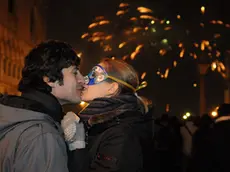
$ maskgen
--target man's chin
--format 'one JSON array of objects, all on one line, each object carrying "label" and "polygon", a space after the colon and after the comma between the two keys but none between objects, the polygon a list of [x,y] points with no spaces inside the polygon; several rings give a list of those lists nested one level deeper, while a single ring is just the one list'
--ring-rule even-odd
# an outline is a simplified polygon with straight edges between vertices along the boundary
[{"label": "man's chin", "polygon": [[71,102],[67,100],[61,99],[59,99],[59,103],[62,105],[69,104],[71,104]]},{"label": "man's chin", "polygon": [[61,99],[59,99],[59,103],[62,105],[69,104],[78,104],[82,101],[81,100],[80,98],[76,99],[70,99],[66,100],[65,98],[65,100]]}]

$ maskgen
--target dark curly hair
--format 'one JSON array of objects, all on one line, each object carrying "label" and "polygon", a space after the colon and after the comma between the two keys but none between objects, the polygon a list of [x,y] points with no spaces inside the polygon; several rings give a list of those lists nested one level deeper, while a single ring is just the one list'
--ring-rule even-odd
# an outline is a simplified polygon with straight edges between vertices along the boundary
[{"label": "dark curly hair", "polygon": [[80,65],[80,58],[76,54],[73,48],[67,43],[55,40],[50,40],[41,43],[31,50],[25,58],[25,62],[24,67],[22,70],[22,77],[18,85],[18,90],[23,92],[29,89],[35,89],[46,92],[51,92],[51,87],[44,82],[43,79],[44,76],[47,76],[51,82],[59,81],[60,84],[63,84],[63,78],[62,69],[67,68],[73,65],[77,67]]}]

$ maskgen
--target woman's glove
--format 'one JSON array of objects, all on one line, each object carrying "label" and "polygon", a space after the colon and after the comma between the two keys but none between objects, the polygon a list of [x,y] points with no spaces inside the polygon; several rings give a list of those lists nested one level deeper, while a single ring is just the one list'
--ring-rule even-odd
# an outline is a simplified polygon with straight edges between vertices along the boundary
[{"label": "woman's glove", "polygon": [[74,112],[68,112],[64,117],[62,121],[61,122],[61,126],[64,131],[64,136],[70,150],[72,151],[72,150],[85,148],[85,131],[83,123],[79,123],[80,119]]}]

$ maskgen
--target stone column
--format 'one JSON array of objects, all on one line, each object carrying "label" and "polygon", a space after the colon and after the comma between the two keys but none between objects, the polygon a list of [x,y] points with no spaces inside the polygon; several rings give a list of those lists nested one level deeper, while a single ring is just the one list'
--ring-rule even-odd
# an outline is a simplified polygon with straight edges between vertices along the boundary
[{"label": "stone column", "polygon": [[200,80],[200,116],[202,116],[205,112],[206,114],[206,104],[205,89],[205,75],[209,66],[209,64],[198,64],[199,68]]}]

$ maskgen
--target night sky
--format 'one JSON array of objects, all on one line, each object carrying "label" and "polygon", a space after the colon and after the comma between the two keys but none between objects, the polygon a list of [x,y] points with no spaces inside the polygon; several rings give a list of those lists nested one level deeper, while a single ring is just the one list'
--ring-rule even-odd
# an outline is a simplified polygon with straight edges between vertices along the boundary
[{"label": "night sky", "polygon": [[[81,35],[86,31],[87,27],[95,16],[102,15],[108,16],[115,13],[120,2],[126,2],[151,8],[157,16],[170,19],[173,23],[173,19],[178,13],[184,18],[184,27],[192,28],[195,23],[200,23],[201,17],[200,12],[200,8],[203,4],[207,9],[207,17],[211,19],[221,19],[226,23],[230,23],[228,6],[227,1],[208,0],[204,1],[184,0],[132,0],[125,1],[119,0],[76,0],[50,0],[47,4],[47,28],[48,30],[47,37],[53,39],[57,39],[66,41],[72,44],[77,49],[84,47],[80,39]],[[152,99],[156,107],[156,116],[164,112],[165,106],[166,104],[170,104],[171,114],[178,115],[186,111],[189,111],[195,114],[199,114],[199,77],[197,67],[193,61],[185,58],[181,64],[170,72],[169,79],[161,79],[154,72],[155,69],[150,67],[146,69],[147,64],[155,63],[154,59],[142,57],[130,63],[135,67],[139,73],[146,71],[147,73],[146,79],[148,82],[148,87],[141,91],[140,94]],[[210,109],[223,102],[223,97],[224,81],[218,72],[208,72],[205,79],[206,89],[207,108]],[[83,74],[86,74],[89,69],[96,63],[98,62],[99,57],[97,57],[95,52],[95,57],[90,56],[84,59],[81,69]],[[193,85],[194,81],[198,83],[198,87],[194,88]],[[93,47],[88,47],[88,51],[93,51]],[[198,32],[197,37],[201,36]],[[227,41],[223,42],[227,45]]]}]

